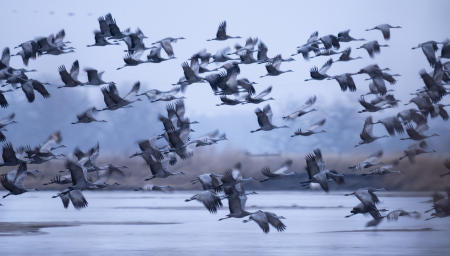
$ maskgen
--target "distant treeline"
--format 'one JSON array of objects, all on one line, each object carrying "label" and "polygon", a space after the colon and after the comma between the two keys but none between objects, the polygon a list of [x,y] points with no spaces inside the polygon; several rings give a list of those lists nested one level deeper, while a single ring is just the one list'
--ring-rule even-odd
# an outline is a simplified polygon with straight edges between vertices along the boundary
[{"label": "distant treeline", "polygon": [[[179,190],[202,189],[198,184],[192,185],[191,180],[198,175],[207,172],[213,172],[219,174],[232,167],[239,161],[242,165],[242,173],[244,177],[253,177],[258,180],[263,177],[260,171],[264,166],[276,170],[286,159],[293,159],[292,169],[299,174],[284,179],[269,181],[264,183],[252,182],[247,183],[247,189],[268,190],[300,190],[305,189],[300,186],[299,182],[308,178],[305,169],[305,155],[299,154],[292,154],[251,156],[242,151],[234,150],[217,151],[199,150],[192,158],[182,161],[178,161],[177,165],[167,167],[170,170],[183,171],[186,175],[174,176],[164,179],[154,179],[146,183],[144,179],[150,177],[150,171],[142,158],[138,157],[130,159],[127,155],[107,156],[100,156],[97,162],[100,165],[111,163],[119,166],[124,165],[129,168],[124,169],[126,176],[119,179],[113,179],[108,183],[120,182],[120,186],[113,188],[126,190],[140,187],[147,183],[158,185],[170,185]],[[331,190],[352,190],[363,187],[383,187],[389,190],[420,191],[428,191],[444,189],[450,186],[450,176],[440,177],[441,173],[448,172],[443,163],[446,156],[424,154],[417,156],[415,165],[410,163],[404,158],[397,167],[401,174],[390,174],[382,176],[346,176],[344,185],[331,184]],[[64,161],[59,160],[49,162],[39,165],[29,165],[28,169],[39,169],[40,175],[35,178],[29,177],[26,181],[26,186],[35,187],[41,190],[56,190],[66,187],[62,185],[54,184],[47,186],[42,185],[57,175],[62,175],[59,171],[64,170]],[[346,154],[336,155],[331,155],[324,152],[325,161],[328,168],[338,170],[346,174],[353,174],[357,173],[347,168],[363,159],[365,155]],[[12,167],[2,167],[0,174],[6,173]],[[395,159],[386,157],[381,160],[387,164]]]}]

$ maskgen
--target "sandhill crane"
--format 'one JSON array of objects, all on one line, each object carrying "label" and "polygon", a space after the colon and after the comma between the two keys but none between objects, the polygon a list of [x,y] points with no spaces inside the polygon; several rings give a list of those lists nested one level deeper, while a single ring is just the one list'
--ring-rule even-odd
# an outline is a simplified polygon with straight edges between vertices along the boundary
[{"label": "sandhill crane", "polygon": [[318,46],[319,45],[313,44],[307,44],[309,45],[304,45],[296,49],[296,53],[295,54],[291,54],[291,56],[295,56],[299,54],[302,54],[303,58],[307,60],[309,59],[309,52],[313,51],[317,53],[317,52],[321,51],[320,50]]},{"label": "sandhill crane", "polygon": [[381,218],[381,216],[380,212],[384,212],[389,210],[383,209],[377,209],[376,205],[380,202],[378,196],[374,193],[378,191],[382,191],[385,189],[380,189],[368,188],[366,189],[362,188],[360,189],[359,189],[354,192],[347,194],[344,195],[346,196],[355,195],[356,198],[362,202],[353,208],[350,215],[344,216],[347,218],[357,214],[364,214],[364,215],[368,213],[375,219]]},{"label": "sandhill crane", "polygon": [[271,93],[272,89],[272,86],[269,86],[269,87],[262,91],[257,95],[255,96],[250,95],[252,94],[247,94],[246,98],[245,96],[245,102],[243,103],[249,103],[258,104],[265,101],[273,100],[275,99],[271,97],[264,99],[264,97]]},{"label": "sandhill crane", "polygon": [[13,113],[1,119],[0,120],[0,141],[5,141],[6,139],[5,135],[1,132],[3,131],[7,131],[6,127],[11,124],[18,123],[14,120],[15,116],[15,113]]},{"label": "sandhill crane", "polygon": [[216,106],[229,105],[231,106],[241,104],[245,102],[241,99],[237,98],[233,99],[229,98],[226,96],[221,96],[220,98],[221,102],[220,104],[216,104]]},{"label": "sandhill crane", "polygon": [[389,137],[388,135],[378,136],[378,137],[373,135],[373,124],[372,117],[370,116],[366,118],[363,128],[362,132],[360,134],[361,141],[356,145],[354,146],[356,147],[360,146],[364,144],[368,144],[378,139],[382,138]]},{"label": "sandhill crane", "polygon": [[323,130],[319,130],[321,131],[317,130],[324,125],[326,121],[326,119],[321,119],[321,120],[313,124],[307,129],[303,131],[299,128],[296,132],[295,130],[294,134],[290,136],[292,137],[299,136],[309,136],[315,134],[321,133],[325,133],[327,131]]},{"label": "sandhill crane", "polygon": [[166,94],[159,96],[156,98],[149,97],[146,93],[146,96],[150,101],[152,103],[160,101],[165,101],[182,100],[186,98],[187,97],[182,96],[178,97],[174,95]]},{"label": "sandhill crane", "polygon": [[384,44],[379,44],[378,41],[374,40],[372,41],[370,41],[364,44],[359,47],[355,48],[358,49],[365,49],[368,53],[371,58],[373,58],[375,53],[379,53],[380,51],[380,47],[387,47],[390,45]]},{"label": "sandhill crane", "polygon": [[338,39],[339,38],[333,35],[327,35],[319,38],[319,39],[322,43],[325,48],[325,49],[329,49],[333,47],[337,49],[341,48],[340,47],[340,44]]},{"label": "sandhill crane", "polygon": [[173,48],[171,44],[177,42],[177,40],[181,40],[186,38],[182,37],[178,37],[176,38],[168,37],[161,40],[157,41],[151,44],[160,44],[160,45],[164,50],[167,54],[169,58],[175,58]]},{"label": "sandhill crane", "polygon": [[107,38],[112,39],[121,39],[125,37],[126,35],[123,33],[121,31],[115,20],[115,19],[112,18],[111,14],[107,14],[105,17],[106,20],[108,25],[109,29],[110,36]]},{"label": "sandhill crane", "polygon": [[366,74],[370,76],[370,78],[374,79],[375,78],[384,76],[382,75],[383,71],[391,70],[388,68],[381,69],[377,64],[371,64],[359,70],[358,74]]},{"label": "sandhill crane", "polygon": [[434,67],[437,61],[437,59],[435,53],[438,49],[438,42],[434,41],[426,41],[428,42],[421,43],[416,46],[417,47],[413,47],[410,49],[416,49],[421,48],[426,58],[430,65],[430,66]]},{"label": "sandhill crane", "polygon": [[438,135],[440,134],[434,133],[430,135],[425,135],[424,132],[429,128],[427,124],[419,125],[415,127],[414,128],[411,124],[407,124],[406,127],[406,133],[407,133],[409,137],[407,138],[401,138],[401,140],[406,140],[410,139],[415,140],[424,140],[424,139],[436,136],[440,136]]},{"label": "sandhill crane", "polygon": [[190,202],[188,201],[196,200],[200,202],[207,208],[210,213],[217,213],[217,209],[222,207],[223,206],[221,200],[221,199],[215,192],[210,190],[206,190],[194,195],[190,198],[185,200],[185,202]]},{"label": "sandhill crane", "polygon": [[161,55],[161,46],[157,46],[157,47],[152,48],[150,52],[147,56],[147,61],[153,63],[158,63],[169,60],[169,59],[174,58],[173,56],[169,58],[163,58]]},{"label": "sandhill crane", "polygon": [[285,128],[289,128],[289,127],[285,125],[281,126],[277,126],[273,125],[271,121],[272,119],[272,113],[270,105],[266,105],[262,110],[258,108],[255,111],[260,128],[250,131],[252,133],[260,131],[269,131],[274,129]]},{"label": "sandhill crane", "polygon": [[68,208],[70,203],[71,202],[74,208],[78,210],[87,207],[88,203],[87,201],[80,190],[71,190],[65,193],[61,193],[54,197],[60,197],[62,201],[64,208]]},{"label": "sandhill crane", "polygon": [[352,166],[349,167],[349,169],[357,170],[360,171],[364,169],[379,165],[384,163],[379,161],[382,156],[383,156],[383,151],[381,150],[379,150],[370,155],[368,157]]},{"label": "sandhill crane", "polygon": [[20,150],[25,152],[25,157],[28,163],[36,164],[40,164],[54,159],[59,159],[66,156],[63,154],[55,154],[53,151],[59,148],[64,148],[67,146],[60,144],[62,141],[61,131],[57,131],[50,135],[46,141],[41,145],[43,146],[39,145],[32,149],[28,146]]},{"label": "sandhill crane", "polygon": [[365,39],[356,39],[352,37],[349,35],[350,31],[350,29],[349,29],[347,30],[346,30],[339,32],[337,36],[339,41],[339,42],[343,42],[360,41],[365,41]]},{"label": "sandhill crane", "polygon": [[434,111],[433,105],[432,101],[430,97],[424,94],[421,94],[417,96],[412,98],[406,103],[403,105],[408,105],[412,103],[414,103],[420,111],[421,113],[424,117],[426,119],[430,113]]},{"label": "sandhill crane", "polygon": [[419,72],[419,73],[426,87],[427,93],[427,94],[433,101],[435,103],[441,100],[443,96],[447,94],[447,91],[444,86],[438,83],[437,82],[434,78],[423,69]]},{"label": "sandhill crane", "polygon": [[[378,107],[382,109],[390,108],[399,106],[398,105],[398,101],[399,103],[401,101],[397,99],[391,94],[388,94],[384,95],[380,95],[370,101],[370,103],[363,104],[363,102],[360,102],[366,109],[368,112],[372,112],[369,105],[375,106],[375,108]],[[364,95],[362,95],[361,98],[362,101],[366,101],[364,99]]]},{"label": "sandhill crane", "polygon": [[140,84],[141,83],[137,82],[133,85],[132,89],[122,98],[119,95],[116,85],[114,83],[110,83],[109,86],[105,87],[101,89],[106,107],[98,111],[109,110],[111,111],[126,107],[131,107],[132,102],[141,101],[140,97],[132,101],[127,100],[126,98],[131,95],[135,94],[139,90]]},{"label": "sandhill crane", "polygon": [[335,170],[331,170],[327,169],[323,160],[321,150],[319,149],[314,149],[313,154],[309,154],[305,156],[306,164],[306,169],[308,176],[308,180],[300,183],[303,185],[314,183],[319,183],[320,187],[326,192],[330,191],[329,190],[328,181],[330,179],[334,180],[338,184],[344,183],[344,176]]},{"label": "sandhill crane", "polygon": [[383,87],[383,83],[378,83],[370,82],[369,85],[369,92],[365,94],[363,94],[363,96],[372,95],[383,95],[388,92],[392,92],[395,90],[391,89],[387,89],[384,85]]},{"label": "sandhill crane", "polygon": [[267,74],[259,77],[261,78],[267,76],[277,76],[281,74],[289,72],[293,72],[293,70],[287,70],[283,71],[279,69],[282,61],[281,60],[281,54],[280,57],[265,65],[267,72]]},{"label": "sandhill crane", "polygon": [[177,154],[180,158],[185,159],[191,157],[193,153],[187,146],[189,139],[189,134],[191,131],[190,124],[192,123],[187,119],[183,119],[181,115],[175,115],[176,119],[180,121],[179,123],[177,120],[177,124],[174,124],[171,117],[168,118],[161,115],[159,115],[159,120],[163,123],[165,132],[158,138],[164,138],[168,144],[169,148],[169,152],[173,152]]},{"label": "sandhill crane", "polygon": [[187,85],[200,82],[205,82],[205,79],[201,77],[197,74],[194,71],[189,65],[187,62],[183,62],[182,65],[181,64],[183,70],[184,76],[180,78],[178,82],[172,85],[181,85],[181,89],[183,92]]},{"label": "sandhill crane", "polygon": [[125,63],[123,66],[116,68],[116,70],[119,70],[124,68],[128,66],[136,66],[144,63],[148,63],[150,61],[148,60],[144,60],[140,59],[140,57],[142,53],[142,51],[138,51],[138,52],[126,54],[123,59]]},{"label": "sandhill crane", "polygon": [[36,189],[29,189],[25,188],[24,183],[25,178],[27,175],[31,175],[35,176],[40,172],[37,170],[27,170],[27,166],[26,163],[22,162],[19,166],[17,170],[12,170],[5,174],[2,174],[0,178],[1,183],[5,189],[9,191],[10,192],[2,197],[4,198],[10,195],[18,195],[31,191],[36,191]]},{"label": "sandhill crane", "polygon": [[[228,93],[229,88],[227,84],[228,80],[233,76],[237,77],[237,73],[235,76],[234,72],[221,72],[212,74],[206,76],[205,79],[209,84],[215,95],[224,94],[226,95],[230,93]],[[235,94],[237,89],[238,88],[234,88],[232,89],[236,89],[231,92],[231,94]]]},{"label": "sandhill crane", "polygon": [[295,59],[290,57],[291,58],[284,59],[286,58],[283,58],[281,54],[278,54],[272,58],[270,58],[266,61],[269,62],[273,62],[277,60],[280,60],[282,62],[288,62],[295,61]]},{"label": "sandhill crane", "polygon": [[67,44],[71,42],[67,41],[64,42],[65,32],[64,30],[61,30],[55,35],[52,34],[46,37],[42,37],[35,40],[38,46],[37,50],[39,55],[48,54],[53,55],[57,55],[69,53],[74,52],[75,48],[71,47],[66,47],[66,43]]},{"label": "sandhill crane", "polygon": [[83,195],[81,191],[84,190],[92,190],[104,188],[108,185],[104,183],[98,183],[89,181],[87,177],[87,173],[86,169],[83,165],[87,159],[82,160],[84,161],[75,162],[72,160],[66,160],[65,167],[70,171],[71,177],[72,185],[67,188],[56,195],[52,198],[60,197],[63,201],[64,207],[66,208],[67,196],[69,198],[75,208],[78,209],[83,208],[87,206],[87,202]]},{"label": "sandhill crane", "polygon": [[359,110],[358,113],[369,112],[377,112],[381,110],[393,107],[392,105],[385,101],[379,101],[376,99],[373,100],[369,102],[366,101],[364,95],[361,95],[359,101],[360,105],[364,107],[364,109],[363,110]]},{"label": "sandhill crane", "polygon": [[60,77],[64,84],[63,86],[59,86],[58,88],[69,87],[74,87],[85,84],[78,80],[79,68],[79,63],[76,59],[73,63],[69,74],[64,65],[62,65],[58,68]]},{"label": "sandhill crane", "polygon": [[310,73],[311,79],[305,79],[305,81],[316,80],[322,80],[329,77],[326,73],[331,66],[333,62],[334,61],[330,58],[326,63],[324,63],[320,69],[320,71],[315,65],[312,69],[311,67]]},{"label": "sandhill crane", "polygon": [[87,74],[88,80],[89,81],[84,84],[89,85],[98,85],[109,84],[109,82],[106,82],[102,80],[102,76],[104,72],[98,72],[98,70],[91,68],[85,68],[84,70]]},{"label": "sandhill crane", "polygon": [[142,157],[146,162],[149,167],[152,174],[151,178],[146,178],[145,181],[147,181],[156,178],[166,178],[170,176],[179,175],[184,175],[184,172],[180,171],[173,172],[166,170],[166,167],[167,161],[162,161],[154,158],[154,156],[147,151],[143,151]]},{"label": "sandhill crane", "polygon": [[191,58],[190,61],[190,66],[195,73],[198,74],[207,72],[211,72],[211,70],[209,70],[207,66],[208,66],[209,62],[204,62],[200,63],[199,58]]},{"label": "sandhill crane", "polygon": [[425,118],[420,111],[416,109],[407,109],[398,113],[397,116],[400,120],[401,119],[404,125],[409,124],[407,123],[412,122],[416,123],[416,125],[420,125],[428,123],[427,122],[426,116]]},{"label": "sandhill crane", "polygon": [[362,173],[359,175],[364,176],[372,176],[376,175],[381,176],[379,175],[396,174],[401,174],[401,172],[395,168],[398,164],[398,161],[396,160],[391,163],[384,164],[371,170],[370,170],[366,173]]},{"label": "sandhill crane", "polygon": [[331,56],[339,54],[344,53],[344,51],[337,52],[332,49],[324,49],[316,53],[316,55],[311,57],[312,58],[316,58],[322,56]]},{"label": "sandhill crane", "polygon": [[258,63],[264,63],[269,61],[269,57],[267,55],[268,49],[266,45],[260,40],[258,44],[257,59]]},{"label": "sandhill crane", "polygon": [[0,163],[0,166],[15,166],[21,164],[22,162],[26,162],[25,157],[25,155],[21,154],[20,154],[14,150],[13,145],[9,142],[6,143],[2,145],[2,153],[3,163]]},{"label": "sandhill crane", "polygon": [[433,149],[428,151],[426,149],[428,146],[429,145],[425,142],[427,141],[420,141],[420,142],[412,144],[405,150],[404,151],[404,155],[399,158],[399,160],[403,160],[402,159],[407,157],[410,163],[415,163],[415,156],[426,153],[433,153],[437,151]]},{"label": "sandhill crane", "polygon": [[[450,39],[449,41],[448,39],[441,43],[443,44],[443,45],[441,49],[441,54],[440,58],[445,58],[449,59],[450,57]],[[447,64],[448,66],[448,62],[446,62]],[[448,71],[448,68],[447,69]]]},{"label": "sandhill crane", "polygon": [[18,53],[10,55],[13,56],[21,56],[23,62],[27,67],[30,58],[35,59],[37,55],[39,45],[33,40],[31,40],[20,44],[19,46],[15,47],[16,48],[20,47],[21,49]]},{"label": "sandhill crane", "polygon": [[248,64],[257,63],[258,61],[254,58],[253,53],[252,51],[248,50],[245,48],[240,48],[240,50],[235,53],[239,56],[240,61],[239,64]]},{"label": "sandhill crane", "polygon": [[86,168],[88,172],[97,170],[98,169],[96,166],[96,161],[99,155],[100,151],[100,146],[98,142],[97,144],[85,152],[84,152],[80,149],[77,146],[74,150],[73,154],[77,160],[79,162],[83,162],[82,166]]},{"label": "sandhill crane", "polygon": [[404,130],[402,124],[399,119],[395,116],[390,116],[392,117],[387,117],[379,120],[371,124],[382,124],[385,128],[389,135],[393,136],[396,134],[403,134],[404,132]]},{"label": "sandhill crane", "polygon": [[123,50],[128,53],[132,54],[144,51],[148,49],[152,49],[152,47],[146,47],[144,42],[143,40],[145,37],[142,32],[143,31],[138,30],[138,32],[132,33],[130,33],[124,36],[121,40],[124,41],[127,47],[127,50]]},{"label": "sandhill crane", "polygon": [[95,43],[90,45],[87,45],[87,47],[100,46],[114,45],[118,45],[121,43],[115,42],[109,42],[105,37],[107,36],[100,31],[94,31]]},{"label": "sandhill crane", "polygon": [[351,48],[349,47],[344,50],[337,60],[333,60],[333,62],[343,61],[342,62],[354,60],[361,59],[363,58],[361,56],[353,57],[350,56],[351,52]]},{"label": "sandhill crane", "polygon": [[[236,51],[228,54],[236,54],[240,56],[241,58],[241,62],[246,62],[246,58],[247,59],[247,63],[244,64],[250,64],[257,61],[253,56],[254,49],[258,41],[258,38],[254,38],[250,37],[246,39],[245,44],[246,45],[242,46],[238,43],[236,43],[234,47]],[[249,57],[250,58],[252,63],[248,62]]]},{"label": "sandhill crane", "polygon": [[227,48],[220,49],[213,55],[212,56],[213,62],[219,63],[222,62],[237,60],[239,60],[234,58],[229,57],[230,47],[225,47]]},{"label": "sandhill crane", "polygon": [[285,230],[287,226],[279,219],[285,219],[285,217],[281,216],[277,216],[276,214],[259,210],[259,211],[250,214],[248,220],[243,220],[244,224],[250,221],[253,221],[257,223],[259,227],[263,230],[264,233],[268,233],[270,228],[269,229],[269,224],[275,228],[276,228],[278,232],[281,232]]},{"label": "sandhill crane", "polygon": [[320,51],[318,41],[318,31],[316,31],[312,33],[305,44],[297,47],[296,53],[291,55],[292,56],[299,55],[297,54],[302,54],[304,59],[309,59],[309,53],[310,51],[314,51],[316,53]]},{"label": "sandhill crane", "polygon": [[202,185],[202,189],[205,190],[213,190],[217,192],[221,191],[223,183],[222,184],[221,178],[224,176],[219,174],[211,173],[204,173],[193,179],[191,181],[192,184],[200,183]]},{"label": "sandhill crane", "polygon": [[199,73],[211,72],[209,71],[212,71],[207,68],[208,64],[210,64],[210,59],[212,58],[212,54],[206,51],[206,49],[202,49],[202,50],[192,55],[190,59],[191,61],[191,66],[193,65],[192,62],[193,61],[197,62],[199,67],[198,70]]},{"label": "sandhill crane", "polygon": [[338,83],[342,91],[346,91],[347,89],[347,88],[352,92],[356,91],[356,86],[354,81],[352,77],[352,75],[356,75],[355,74],[349,73],[346,73],[338,75],[334,76],[331,76],[327,78],[328,80],[333,79],[335,79]]},{"label": "sandhill crane", "polygon": [[25,73],[28,72],[35,72],[38,70],[34,69],[30,69],[30,70],[23,68],[14,68],[10,67],[10,61],[11,55],[9,47],[5,47],[2,52],[2,53],[0,61],[0,70],[4,70],[10,68],[11,68],[12,71],[17,71]]},{"label": "sandhill crane", "polygon": [[35,91],[36,91],[40,94],[45,98],[49,98],[50,94],[45,87],[44,84],[36,80],[32,79],[27,79],[29,80],[22,81],[21,84],[21,88],[25,95],[28,101],[29,102],[33,102],[35,98],[34,90]]},{"label": "sandhill crane", "polygon": [[444,196],[440,194],[435,193],[433,196],[433,204],[432,208],[424,212],[426,213],[431,211],[433,210],[436,211],[432,213],[430,218],[426,219],[427,220],[433,219],[438,217],[441,218],[450,216],[450,192],[448,189],[446,195],[447,196]]},{"label": "sandhill crane", "polygon": [[264,167],[261,171],[261,172],[265,177],[264,179],[260,180],[260,182],[264,182],[270,180],[290,176],[297,174],[291,170],[292,165],[293,161],[289,159],[284,162],[279,168],[273,171],[271,171],[269,167]]},{"label": "sandhill crane", "polygon": [[219,26],[216,35],[216,37],[211,39],[207,39],[207,41],[211,41],[215,40],[222,41],[229,39],[236,38],[242,38],[239,36],[230,36],[226,34],[226,21],[222,21]]},{"label": "sandhill crane", "polygon": [[449,107],[450,105],[450,104],[433,104],[433,111],[431,111],[431,118],[435,118],[435,117],[439,116],[445,121],[449,119],[449,115],[447,111],[446,112],[445,107]]},{"label": "sandhill crane", "polygon": [[317,98],[315,95],[309,98],[308,99],[300,109],[300,110],[294,112],[286,116],[283,116],[283,119],[286,120],[293,120],[306,114],[315,111],[317,111],[317,109],[313,108],[314,109],[306,110],[309,108],[316,102]]},{"label": "sandhill crane", "polygon": [[229,211],[230,213],[225,216],[227,217],[221,218],[220,217],[219,221],[230,218],[242,218],[247,216],[251,213],[245,210],[245,206],[247,198],[246,194],[244,193],[238,193],[233,187],[233,192],[229,195],[227,197],[228,201]]},{"label": "sandhill crane", "polygon": [[209,146],[210,145],[216,144],[220,141],[227,140],[226,134],[225,133],[221,134],[220,135],[218,130],[215,130],[205,135],[195,139],[191,140],[186,144],[189,145],[195,145],[195,147]]},{"label": "sandhill crane", "polygon": [[386,212],[389,210],[383,209],[377,209],[376,205],[379,201],[378,197],[374,193],[378,189],[360,189],[355,192],[345,195],[355,195],[361,202],[360,204],[353,208],[351,215],[345,217],[349,217],[359,213],[363,213],[364,214],[368,213],[372,216],[373,220],[369,221],[366,225],[368,227],[372,226],[376,226],[381,223],[381,222],[385,217],[389,221],[398,220],[399,217],[407,216],[412,218],[416,218],[416,219],[420,218],[420,214],[416,211],[410,211],[410,212],[400,209],[394,210],[389,212],[386,216],[382,216],[380,212]]},{"label": "sandhill crane", "polygon": [[242,183],[244,181],[253,180],[253,178],[244,179],[239,171],[241,166],[239,162],[234,168],[226,171],[221,179],[223,183],[222,187],[228,200],[229,212],[224,218],[220,218],[219,221],[230,218],[242,218],[247,216],[251,213],[245,210],[245,206],[247,199],[247,195],[252,194],[256,194],[255,192],[245,193],[244,187]]},{"label": "sandhill crane", "polygon": [[2,52],[1,58],[0,61],[0,70],[6,68],[10,66],[10,59],[11,55],[9,47],[5,47]]},{"label": "sandhill crane", "polygon": [[142,140],[138,142],[138,145],[141,151],[141,152],[131,155],[130,158],[132,158],[136,156],[142,156],[145,154],[152,156],[157,160],[163,160],[164,158],[164,156],[160,150],[162,149],[154,145],[154,143],[156,139],[154,138],[149,139],[151,140]]},{"label": "sandhill crane", "polygon": [[382,33],[385,40],[389,40],[390,38],[390,29],[393,28],[403,28],[400,26],[394,26],[387,24],[381,24],[369,29],[366,29],[366,31],[376,30],[380,30]]},{"label": "sandhill crane", "polygon": [[144,95],[150,100],[154,100],[158,98],[156,97],[164,97],[165,95],[169,95],[178,93],[181,89],[180,87],[176,87],[174,88],[166,91],[162,91],[155,89],[150,89],[145,91],[141,93],[136,94],[136,96],[140,96]]},{"label": "sandhill crane", "polygon": [[173,124],[174,122],[178,128],[184,128],[184,125],[189,124],[196,124],[199,122],[197,121],[189,122],[189,121],[185,116],[185,111],[186,113],[184,102],[183,100],[179,100],[173,104],[168,104],[166,108],[168,116],[168,118],[172,120]]},{"label": "sandhill crane", "polygon": [[[107,180],[108,181],[113,177],[121,178],[125,177],[125,173],[120,169],[123,168],[129,168],[126,166],[116,166],[112,164],[106,164],[108,165],[100,166],[101,167],[94,166],[95,168],[89,171],[94,172],[94,173],[87,178],[92,181],[93,181],[94,184],[109,186],[111,184],[107,184]],[[120,184],[116,182],[111,185],[120,185]]]},{"label": "sandhill crane", "polygon": [[[226,170],[222,177],[221,176],[222,187],[226,195],[229,196],[236,194],[236,193],[242,196],[245,195],[245,191],[243,185],[244,182],[255,181],[254,177],[245,178],[242,176],[241,171],[242,166],[240,162],[239,162],[235,164],[233,168]],[[250,193],[253,194],[257,194],[255,193]]]}]

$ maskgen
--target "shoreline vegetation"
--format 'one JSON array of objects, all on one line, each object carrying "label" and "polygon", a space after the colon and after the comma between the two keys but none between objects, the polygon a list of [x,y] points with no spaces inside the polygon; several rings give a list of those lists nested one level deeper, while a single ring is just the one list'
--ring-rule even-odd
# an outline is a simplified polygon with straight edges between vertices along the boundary
[{"label": "shoreline vegetation", "polygon": [[[249,156],[246,152],[234,150],[214,151],[199,150],[193,157],[173,166],[169,166],[168,170],[182,171],[186,174],[164,179],[155,179],[146,183],[144,179],[150,177],[150,172],[143,159],[139,158],[130,158],[126,156],[106,155],[100,157],[97,163],[111,163],[117,165],[124,165],[128,167],[124,169],[125,177],[118,179],[112,178],[109,183],[119,182],[121,186],[113,186],[105,190],[115,190],[122,191],[138,189],[146,184],[163,185],[170,185],[175,191],[200,190],[199,184],[193,185],[190,181],[198,175],[207,172],[222,173],[238,162],[242,162],[242,173],[244,177],[253,177],[257,181],[247,182],[246,187],[251,190],[272,191],[278,190],[287,191],[293,191],[306,190],[301,187],[299,182],[306,179],[304,154],[289,154],[262,156]],[[353,175],[361,172],[351,170],[347,168],[364,158],[364,154],[358,155],[348,153],[339,155],[327,154],[325,161],[329,167],[340,171],[346,175],[344,184],[339,185],[333,184],[332,190],[353,190],[363,187],[371,187],[384,188],[388,191],[429,191],[444,190],[448,187],[439,175],[447,171],[444,166],[445,154],[422,155],[417,157],[415,164],[409,163],[407,159],[400,161],[397,169],[402,173],[383,176],[363,176]],[[40,165],[29,165],[29,169],[38,169],[40,173],[39,177],[27,179],[25,184],[31,187],[36,187],[39,191],[59,190],[65,185],[51,184],[46,186],[42,185],[57,175],[66,175],[70,172],[59,172],[64,170],[64,161],[54,160]],[[264,167],[275,168],[288,159],[294,160],[292,168],[297,174],[293,177],[265,182],[264,186],[258,182],[263,177],[260,171]],[[4,173],[14,168],[8,167],[2,167],[0,173]],[[395,158],[384,157],[383,162],[392,162]],[[401,152],[391,154],[391,156],[400,156]],[[371,169],[361,171],[366,172]],[[5,189],[0,186],[0,190]]]}]

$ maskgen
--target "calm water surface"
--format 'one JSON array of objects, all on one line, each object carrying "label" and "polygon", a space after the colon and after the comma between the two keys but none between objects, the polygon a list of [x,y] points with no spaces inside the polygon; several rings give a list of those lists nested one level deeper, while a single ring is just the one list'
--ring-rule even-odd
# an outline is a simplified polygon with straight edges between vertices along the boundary
[{"label": "calm water surface", "polygon": [[[86,192],[85,196],[89,202],[89,207],[80,211],[70,208],[64,209],[59,199],[52,199],[53,192],[37,192],[4,199],[0,208],[0,255],[194,255],[409,255],[449,255],[450,247],[450,218],[424,221],[425,215],[420,220],[404,218],[396,222],[382,222],[376,229],[364,227],[370,217],[361,215],[350,218],[344,218],[353,206],[360,202],[354,197],[345,197],[342,193],[330,194],[306,192],[261,192],[257,195],[250,195],[247,204],[251,212],[260,209],[274,212],[285,217],[286,231],[278,234],[273,228],[269,234],[264,234],[255,223],[242,223],[242,219],[217,220],[227,214],[227,205],[216,214],[210,214],[197,202],[183,202],[195,192],[185,192],[164,194],[152,192],[105,192]],[[416,210],[423,213],[431,204],[422,202],[430,198],[406,193],[399,194],[381,194],[381,208],[393,209]]]}]

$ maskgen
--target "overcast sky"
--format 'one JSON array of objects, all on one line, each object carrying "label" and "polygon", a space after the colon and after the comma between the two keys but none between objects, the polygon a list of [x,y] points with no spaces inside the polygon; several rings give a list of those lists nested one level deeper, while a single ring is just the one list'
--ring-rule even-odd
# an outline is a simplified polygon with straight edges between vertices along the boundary
[{"label": "overcast sky", "polygon": [[[72,125],[76,115],[91,106],[104,107],[103,98],[99,88],[92,87],[55,89],[61,82],[56,68],[63,63],[69,69],[74,60],[79,59],[81,68],[90,67],[105,71],[104,80],[116,82],[122,95],[127,92],[135,81],[141,81],[143,89],[167,89],[182,76],[181,63],[203,47],[214,54],[218,49],[238,43],[243,44],[246,37],[259,37],[269,48],[269,57],[281,53],[286,58],[295,51],[296,46],[303,44],[312,32],[318,30],[320,35],[333,34],[350,28],[352,36],[390,44],[371,60],[365,51],[355,49],[361,42],[343,43],[342,48],[352,46],[352,56],[362,56],[364,59],[346,63],[335,63],[328,72],[332,75],[347,72],[354,72],[367,65],[376,63],[402,75],[398,82],[389,88],[395,89],[395,96],[405,103],[410,97],[409,93],[424,85],[418,76],[419,69],[430,68],[422,52],[411,47],[428,40],[442,41],[448,37],[450,1],[319,1],[228,1],[224,2],[210,1],[31,1],[16,1],[2,2],[0,46],[12,48],[22,42],[65,29],[67,38],[76,49],[75,53],[58,56],[43,56],[31,61],[28,67],[39,71],[28,76],[55,84],[48,87],[52,97],[45,100],[38,96],[34,103],[28,104],[20,91],[7,95],[10,107],[2,111],[3,115],[16,111],[18,124],[9,128],[6,137],[15,145],[41,143],[53,131],[62,130],[65,145],[86,147],[99,141],[104,151],[114,152],[135,151],[137,140],[153,136],[162,130],[162,126],[157,120],[158,113],[165,113],[165,103],[150,103],[146,100],[134,104],[134,108],[102,113],[98,117],[109,123]],[[252,134],[248,132],[259,127],[254,112],[256,105],[215,107],[219,99],[213,95],[208,84],[193,84],[187,89],[185,102],[189,119],[199,121],[195,128],[194,138],[217,128],[226,133],[229,141],[215,148],[235,148],[258,152],[307,152],[318,146],[332,152],[354,152],[353,146],[357,144],[364,120],[369,115],[356,113],[361,108],[357,102],[359,95],[368,92],[368,83],[363,76],[354,77],[358,91],[342,93],[336,81],[303,81],[309,77],[309,68],[322,65],[328,58],[322,57],[306,61],[297,55],[295,62],[283,63],[281,68],[295,71],[276,77],[258,78],[266,73],[263,64],[241,65],[241,76],[257,82],[256,88],[258,92],[272,84],[274,101],[270,101],[276,125],[286,124],[280,117],[296,110],[310,96],[317,95],[317,111],[287,125],[292,128]],[[173,45],[176,59],[158,64],[147,64],[115,70],[122,65],[125,46],[85,47],[94,42],[93,31],[99,28],[97,18],[111,12],[122,30],[129,27],[133,30],[139,27],[148,37],[146,44],[170,36],[188,38]],[[430,139],[430,144],[441,152],[450,152],[449,123],[437,119],[430,122],[430,132],[438,132],[442,136]],[[289,137],[297,128],[304,128],[322,118],[327,118],[326,129],[328,133],[309,137]],[[360,148],[369,151],[376,149],[399,150],[410,144],[399,140],[398,135]],[[218,42],[204,41],[215,36],[218,24],[223,20],[227,21],[229,35],[240,35],[243,39]],[[382,23],[387,23],[404,27],[391,31],[391,40],[385,42],[380,32],[364,30]],[[393,110],[373,114],[374,119],[386,117],[406,108],[401,106]],[[10,64],[14,67],[23,67],[20,57],[13,57]],[[387,133],[381,128],[376,128],[374,132],[378,135]],[[85,73],[80,71],[80,80],[87,80]]]}]

